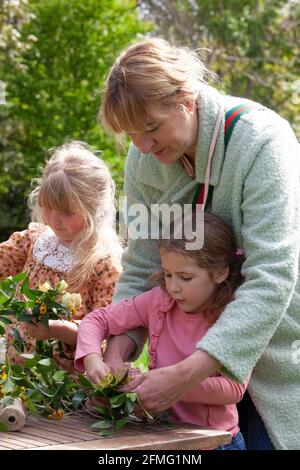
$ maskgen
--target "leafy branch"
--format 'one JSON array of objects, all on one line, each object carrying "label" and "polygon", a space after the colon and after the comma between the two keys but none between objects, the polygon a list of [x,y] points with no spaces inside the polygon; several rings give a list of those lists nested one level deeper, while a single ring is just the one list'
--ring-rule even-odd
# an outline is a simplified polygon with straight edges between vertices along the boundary
[{"label": "leafy branch", "polygon": [[[4,324],[8,325],[12,324],[12,317],[19,321],[33,321],[37,323],[41,321],[48,329],[50,319],[64,319],[71,320],[72,316],[81,305],[81,299],[80,294],[71,294],[66,291],[68,285],[64,280],[60,281],[53,289],[48,282],[39,286],[39,289],[33,289],[29,287],[29,275],[25,272],[12,277],[11,276],[4,280],[0,281],[0,334],[4,334]],[[14,329],[14,334],[17,342],[23,342],[16,329]]]}]

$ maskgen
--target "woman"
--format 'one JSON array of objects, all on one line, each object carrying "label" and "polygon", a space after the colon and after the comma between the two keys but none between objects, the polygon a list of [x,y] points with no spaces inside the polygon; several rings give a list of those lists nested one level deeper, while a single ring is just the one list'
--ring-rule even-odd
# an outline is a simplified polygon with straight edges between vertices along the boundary
[{"label": "woman", "polygon": [[[244,247],[246,259],[242,272],[246,282],[236,291],[236,299],[228,305],[220,319],[197,344],[194,353],[180,364],[151,371],[133,381],[129,389],[138,393],[144,407],[152,413],[157,413],[169,407],[197,384],[217,370],[241,383],[253,369],[248,389],[250,395],[246,410],[250,415],[247,430],[241,426],[246,437],[249,430],[248,449],[299,449],[300,409],[300,369],[293,359],[293,346],[300,335],[299,230],[300,226],[299,199],[300,150],[297,140],[288,123],[260,104],[221,94],[205,82],[210,73],[191,51],[173,46],[161,39],[149,39],[127,48],[115,62],[108,76],[101,109],[103,125],[118,136],[126,133],[132,140],[126,164],[125,190],[129,207],[136,203],[144,204],[150,212],[152,204],[192,204],[200,182],[205,184],[200,202],[209,210],[225,219],[232,227],[239,245]],[[127,251],[123,259],[124,272],[120,279],[114,301],[130,297],[148,289],[147,278],[159,265],[157,242],[149,235],[148,239],[129,238]],[[127,337],[114,338],[109,347],[106,361],[112,366],[133,349],[133,339],[139,346],[142,342],[140,333],[133,332],[131,339]],[[234,127],[225,132],[225,112],[230,114],[226,126],[231,124],[239,105],[245,105],[244,112]]]}]

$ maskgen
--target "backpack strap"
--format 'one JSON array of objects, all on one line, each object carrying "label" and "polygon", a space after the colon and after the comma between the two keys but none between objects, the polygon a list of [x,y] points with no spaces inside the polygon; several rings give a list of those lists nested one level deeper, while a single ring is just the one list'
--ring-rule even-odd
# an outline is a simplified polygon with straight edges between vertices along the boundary
[{"label": "backpack strap", "polygon": [[[257,104],[246,103],[246,104],[237,105],[226,112],[225,117],[224,135],[225,145],[225,159],[228,144],[235,125],[238,121],[242,115],[248,113],[254,109],[257,109]],[[192,204],[192,208],[195,209],[196,205],[203,204],[205,189],[205,185],[202,183],[198,183]],[[211,202],[213,190],[213,186],[210,185],[208,193],[207,203]]]},{"label": "backpack strap", "polygon": [[237,123],[241,116],[250,112],[258,106],[256,104],[247,103],[245,104],[238,105],[231,109],[226,112],[225,117],[225,157],[226,155],[227,146],[234,128],[235,124]]}]

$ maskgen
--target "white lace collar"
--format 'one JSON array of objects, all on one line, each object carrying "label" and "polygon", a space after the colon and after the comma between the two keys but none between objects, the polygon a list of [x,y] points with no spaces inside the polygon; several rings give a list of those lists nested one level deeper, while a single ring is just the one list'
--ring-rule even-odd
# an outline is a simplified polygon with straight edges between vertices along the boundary
[{"label": "white lace collar", "polygon": [[36,240],[33,247],[33,256],[35,260],[60,272],[66,272],[70,271],[73,265],[74,260],[69,248],[61,244],[59,240],[49,226]]}]

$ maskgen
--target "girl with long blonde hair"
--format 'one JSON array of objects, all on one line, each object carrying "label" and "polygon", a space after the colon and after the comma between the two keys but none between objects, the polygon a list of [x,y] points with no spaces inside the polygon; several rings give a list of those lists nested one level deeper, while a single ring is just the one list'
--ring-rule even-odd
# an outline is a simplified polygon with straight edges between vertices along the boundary
[{"label": "girl with long blonde hair", "polygon": [[[94,308],[106,306],[111,300],[120,270],[121,247],[115,229],[114,184],[107,166],[92,150],[86,143],[73,141],[52,150],[51,157],[43,170],[41,178],[34,181],[35,186],[28,199],[32,214],[32,221],[26,230],[12,234],[9,240],[0,244],[0,270],[2,279],[26,270],[29,274],[30,287],[38,287],[47,282],[53,286],[63,278],[67,283],[69,292],[80,292],[82,303],[71,321],[50,320],[49,330],[41,324],[23,323],[16,325],[25,342],[25,352],[32,352],[35,347],[35,339],[55,339],[59,340],[53,349],[53,355],[61,367],[73,373],[73,355],[77,337],[78,324],[83,316]],[[14,338],[10,328],[6,335],[9,355],[12,362],[20,362],[19,354],[13,346]]]}]

